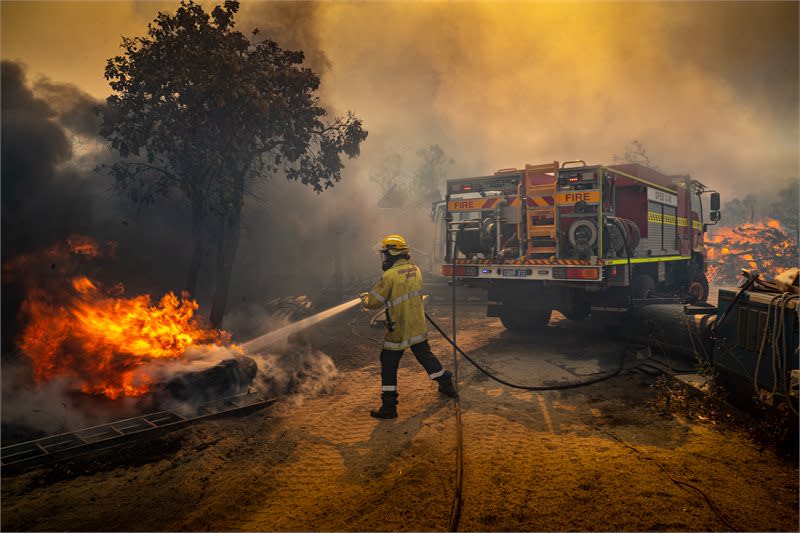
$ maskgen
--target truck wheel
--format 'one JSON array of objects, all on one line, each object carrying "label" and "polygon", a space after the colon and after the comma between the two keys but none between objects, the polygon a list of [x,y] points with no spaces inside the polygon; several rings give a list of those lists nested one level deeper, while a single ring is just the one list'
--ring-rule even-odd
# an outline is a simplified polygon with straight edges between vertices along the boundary
[{"label": "truck wheel", "polygon": [[591,314],[591,304],[586,298],[582,290],[571,290],[566,292],[561,306],[556,306],[557,309],[563,313],[568,320],[579,321],[586,319]]},{"label": "truck wheel", "polygon": [[692,279],[689,283],[687,290],[689,297],[695,302],[706,302],[709,294],[709,283],[703,272],[698,272],[693,275]]},{"label": "truck wheel", "polygon": [[576,302],[563,310],[562,312],[568,320],[579,321],[586,319],[591,314],[591,305],[587,302]]},{"label": "truck wheel", "polygon": [[652,276],[645,274],[639,274],[636,278],[635,293],[638,299],[646,299],[656,288],[656,284]]},{"label": "truck wheel", "polygon": [[551,313],[551,309],[523,309],[504,307],[500,313],[500,320],[504,327],[511,332],[520,334],[531,333],[545,328],[549,323]]}]

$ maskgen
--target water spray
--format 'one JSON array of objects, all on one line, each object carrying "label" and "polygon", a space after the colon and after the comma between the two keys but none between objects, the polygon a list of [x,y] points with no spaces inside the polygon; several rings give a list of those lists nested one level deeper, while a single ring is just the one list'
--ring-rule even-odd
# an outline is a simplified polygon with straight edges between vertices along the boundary
[{"label": "water spray", "polygon": [[243,344],[243,348],[248,352],[255,352],[282,341],[295,332],[301,331],[348,310],[361,304],[361,298],[355,298],[346,302],[288,325],[255,338]]}]

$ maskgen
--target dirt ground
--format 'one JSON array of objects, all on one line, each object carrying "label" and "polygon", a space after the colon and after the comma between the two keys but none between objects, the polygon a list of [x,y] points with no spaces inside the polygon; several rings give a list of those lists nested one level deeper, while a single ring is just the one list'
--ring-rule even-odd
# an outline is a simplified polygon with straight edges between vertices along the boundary
[{"label": "dirt ground", "polygon": [[[455,443],[454,401],[441,398],[410,352],[403,358],[399,376],[399,419],[380,422],[367,414],[379,399],[378,344],[367,337],[380,337],[380,331],[368,328],[362,314],[354,324],[350,315],[317,327],[309,336],[313,345],[331,355],[340,372],[320,393],[295,395],[249,416],[205,422],[159,438],[120,449],[89,464],[77,464],[2,479],[2,530],[299,530],[446,530],[454,491]],[[471,531],[555,531],[626,530],[727,531],[730,525],[742,531],[798,531],[798,472],[796,462],[760,445],[741,432],[698,416],[689,417],[656,408],[655,376],[627,371],[616,377],[584,388],[536,393],[505,388],[490,380],[463,361],[459,365],[464,445],[463,507],[459,529]],[[534,385],[581,380],[616,367],[618,358],[632,349],[621,341],[606,340],[602,326],[554,320],[547,333],[535,338],[518,338],[505,331],[496,319],[482,318],[482,308],[461,308],[458,337],[463,347],[493,370],[513,381]],[[431,344],[448,368],[452,368],[452,353],[434,332]],[[445,308],[431,310],[449,331]]]}]

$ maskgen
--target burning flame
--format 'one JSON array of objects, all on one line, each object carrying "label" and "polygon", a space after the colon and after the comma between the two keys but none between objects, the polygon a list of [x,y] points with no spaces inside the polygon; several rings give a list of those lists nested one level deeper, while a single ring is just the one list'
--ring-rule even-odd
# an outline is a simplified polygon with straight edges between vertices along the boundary
[{"label": "burning flame", "polygon": [[735,283],[742,268],[755,269],[765,274],[776,275],[789,268],[797,266],[797,242],[778,220],[769,218],[764,223],[748,223],[733,227],[719,227],[708,242],[707,257],[709,264],[709,281],[720,283]]},{"label": "burning flame", "polygon": [[[229,343],[230,335],[223,331],[204,327],[195,316],[199,304],[184,294],[179,298],[170,291],[153,305],[149,295],[126,297],[119,296],[125,289],[119,284],[104,292],[96,281],[82,275],[67,278],[59,290],[31,287],[21,309],[27,320],[19,340],[19,347],[32,361],[34,380],[38,383],[46,382],[60,376],[67,376],[78,381],[83,392],[102,395],[114,399],[125,396],[139,396],[149,391],[153,381],[146,371],[146,363],[156,360],[172,360],[181,358],[189,347]],[[95,258],[100,252],[91,240],[68,241],[69,254]]]},{"label": "burning flame", "polygon": [[67,239],[67,245],[70,253],[92,257],[97,257],[101,255],[99,248],[95,241],[88,237],[79,235],[73,235]]}]

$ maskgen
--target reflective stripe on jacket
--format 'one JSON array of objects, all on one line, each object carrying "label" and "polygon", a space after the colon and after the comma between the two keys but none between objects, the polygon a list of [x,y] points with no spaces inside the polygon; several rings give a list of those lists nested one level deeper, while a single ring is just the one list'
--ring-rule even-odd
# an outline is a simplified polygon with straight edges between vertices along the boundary
[{"label": "reflective stripe on jacket", "polygon": [[427,340],[427,327],[425,321],[422,294],[422,276],[419,268],[407,259],[398,259],[393,266],[384,272],[381,279],[368,294],[364,306],[369,309],[387,308],[386,332],[384,342],[384,348],[390,350],[400,350]]}]

